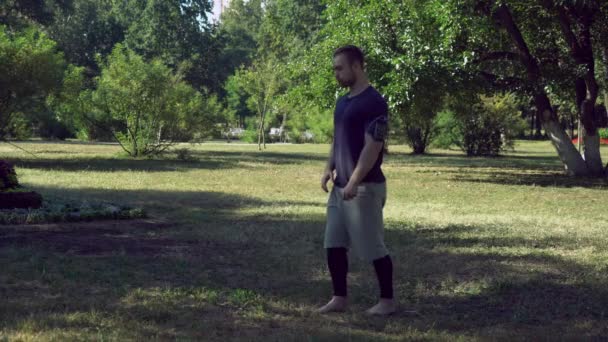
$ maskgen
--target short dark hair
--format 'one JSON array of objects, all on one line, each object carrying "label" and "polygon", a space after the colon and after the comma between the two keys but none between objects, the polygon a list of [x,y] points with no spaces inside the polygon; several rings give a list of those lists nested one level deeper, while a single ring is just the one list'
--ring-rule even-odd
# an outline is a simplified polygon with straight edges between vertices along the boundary
[{"label": "short dark hair", "polygon": [[351,65],[355,62],[359,62],[362,67],[364,66],[365,60],[364,54],[360,48],[356,46],[352,45],[347,45],[339,48],[334,51],[333,58],[341,54],[345,55],[347,59]]}]

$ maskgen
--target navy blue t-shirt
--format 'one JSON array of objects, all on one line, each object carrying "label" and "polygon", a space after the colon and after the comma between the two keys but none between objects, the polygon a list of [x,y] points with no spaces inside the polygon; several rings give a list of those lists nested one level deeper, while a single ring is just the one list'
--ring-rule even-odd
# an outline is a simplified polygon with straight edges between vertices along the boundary
[{"label": "navy blue t-shirt", "polygon": [[[354,171],[365,143],[365,134],[369,133],[376,141],[384,141],[387,133],[388,105],[380,93],[370,85],[366,90],[353,97],[346,95],[338,99],[334,114],[334,143],[333,160],[337,175],[335,181],[336,186],[345,187]],[[380,183],[386,182],[381,167],[383,157],[381,152],[374,166],[361,182]]]}]

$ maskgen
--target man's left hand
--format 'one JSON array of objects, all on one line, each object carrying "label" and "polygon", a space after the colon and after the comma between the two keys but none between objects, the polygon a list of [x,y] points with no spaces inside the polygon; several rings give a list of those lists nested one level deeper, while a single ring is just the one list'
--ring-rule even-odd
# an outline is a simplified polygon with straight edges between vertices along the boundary
[{"label": "man's left hand", "polygon": [[344,192],[343,197],[343,199],[347,201],[351,200],[357,196],[357,186],[349,182],[346,186],[343,191]]}]

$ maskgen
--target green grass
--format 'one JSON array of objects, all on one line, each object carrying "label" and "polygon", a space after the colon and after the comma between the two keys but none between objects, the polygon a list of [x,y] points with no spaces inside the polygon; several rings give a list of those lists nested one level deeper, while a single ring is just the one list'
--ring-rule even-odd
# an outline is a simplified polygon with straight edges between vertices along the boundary
[{"label": "green grass", "polygon": [[388,178],[389,198],[385,210],[387,243],[395,264],[395,291],[403,311],[390,318],[369,318],[361,313],[375,302],[378,290],[372,267],[352,258],[349,285],[352,305],[347,313],[321,316],[313,312],[332,295],[322,244],[326,197],[318,183],[329,146],[315,145],[269,145],[267,151],[259,153],[254,145],[222,144],[182,145],[192,149],[192,161],[182,161],[173,156],[156,160],[131,160],[120,156],[120,147],[106,144],[20,142],[34,157],[6,145],[0,145],[0,155],[14,163],[21,183],[44,196],[116,202],[144,208],[150,219],[24,226],[0,226],[0,340],[93,340],[332,341],[465,340],[539,340],[608,338],[608,183],[604,180],[568,178],[562,175],[560,163],[548,142],[522,142],[503,158],[468,158],[456,151],[436,151],[426,156],[412,156],[404,146],[392,146],[384,168]]}]

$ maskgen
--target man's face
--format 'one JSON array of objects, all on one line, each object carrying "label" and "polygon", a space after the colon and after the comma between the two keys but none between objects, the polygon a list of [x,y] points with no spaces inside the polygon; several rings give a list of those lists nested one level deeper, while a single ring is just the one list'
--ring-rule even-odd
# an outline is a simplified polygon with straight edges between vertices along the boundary
[{"label": "man's face", "polygon": [[347,57],[343,54],[339,54],[334,57],[333,66],[335,78],[342,87],[350,87],[356,83],[357,77],[355,71],[349,61]]}]

